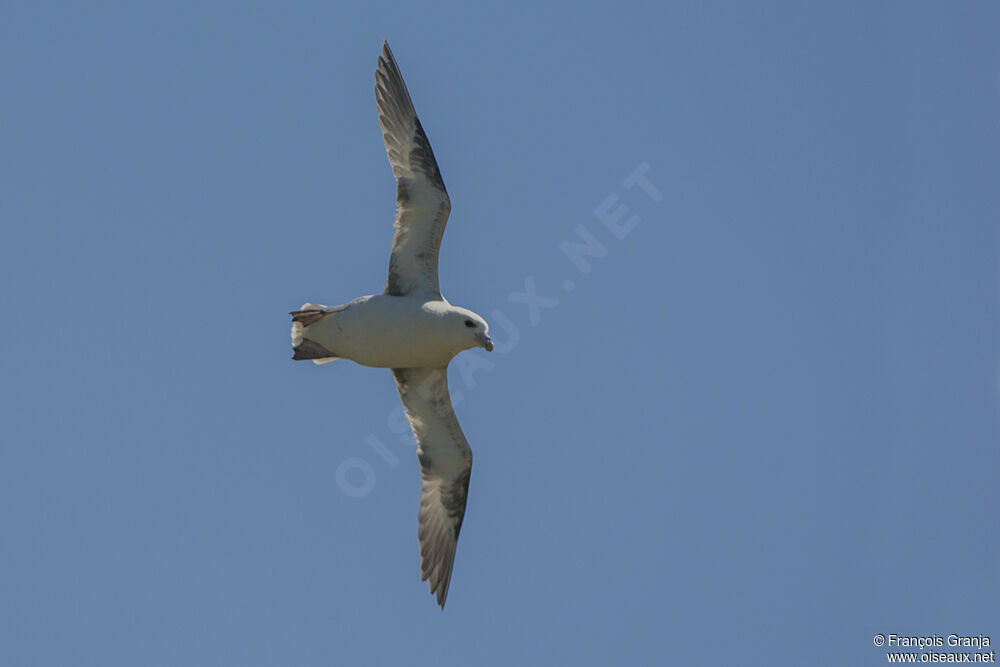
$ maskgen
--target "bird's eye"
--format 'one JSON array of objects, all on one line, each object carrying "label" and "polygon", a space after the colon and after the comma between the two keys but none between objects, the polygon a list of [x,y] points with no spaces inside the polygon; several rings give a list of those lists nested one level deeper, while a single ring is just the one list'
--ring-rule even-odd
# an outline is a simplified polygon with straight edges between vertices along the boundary
[{"label": "bird's eye", "polygon": [[474,328],[475,326],[474,322],[470,319],[466,319],[465,322],[465,326],[470,328]]}]

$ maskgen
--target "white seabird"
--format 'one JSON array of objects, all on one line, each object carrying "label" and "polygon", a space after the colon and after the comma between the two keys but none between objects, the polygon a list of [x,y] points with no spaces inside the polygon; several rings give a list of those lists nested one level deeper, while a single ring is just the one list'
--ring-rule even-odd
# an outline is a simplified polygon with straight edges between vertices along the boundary
[{"label": "white seabird", "polygon": [[307,303],[292,314],[293,360],[308,359],[320,364],[344,358],[369,367],[391,368],[416,441],[422,478],[418,531],[421,559],[421,575],[443,609],[447,597],[458,539],[465,511],[472,459],[471,450],[453,411],[447,384],[447,365],[458,352],[475,347],[493,350],[486,320],[470,310],[453,306],[441,295],[438,280],[438,253],[451,205],[434,156],[390,48],[385,42],[376,73],[375,93],[385,147],[397,184],[397,210],[388,278],[382,295],[362,297],[343,305],[330,307]]}]

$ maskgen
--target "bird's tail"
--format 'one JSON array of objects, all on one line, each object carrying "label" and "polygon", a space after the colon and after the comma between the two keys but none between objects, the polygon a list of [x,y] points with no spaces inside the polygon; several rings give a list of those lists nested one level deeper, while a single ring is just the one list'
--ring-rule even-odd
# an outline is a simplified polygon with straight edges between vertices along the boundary
[{"label": "bird's tail", "polygon": [[318,364],[328,363],[340,358],[322,345],[308,338],[309,328],[316,324],[336,310],[324,306],[307,303],[302,306],[300,310],[291,312],[292,320],[291,336],[294,360],[311,360]]}]

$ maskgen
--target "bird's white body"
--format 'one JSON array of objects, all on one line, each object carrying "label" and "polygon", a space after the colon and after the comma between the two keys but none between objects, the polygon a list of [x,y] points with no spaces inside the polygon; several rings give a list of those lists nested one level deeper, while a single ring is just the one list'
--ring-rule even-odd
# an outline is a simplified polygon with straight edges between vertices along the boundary
[{"label": "bird's white body", "polygon": [[[292,346],[300,345],[304,337],[330,351],[332,356],[314,360],[320,363],[338,358],[347,359],[366,366],[384,368],[445,367],[459,351],[480,345],[471,329],[485,332],[485,324],[478,315],[465,309],[453,306],[444,300],[426,300],[422,298],[378,295],[362,297],[342,306],[329,307],[303,304],[302,311],[319,310],[326,312],[312,324],[292,326]],[[472,327],[464,326],[466,320],[475,323]],[[455,319],[463,322],[456,327]]]}]

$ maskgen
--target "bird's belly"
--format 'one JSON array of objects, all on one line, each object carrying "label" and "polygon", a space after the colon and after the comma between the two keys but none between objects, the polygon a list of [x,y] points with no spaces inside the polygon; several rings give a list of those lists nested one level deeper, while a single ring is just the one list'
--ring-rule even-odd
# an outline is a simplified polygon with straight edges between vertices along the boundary
[{"label": "bird's belly", "polygon": [[351,346],[347,357],[359,364],[371,367],[388,368],[440,367],[446,365],[454,355],[451,351],[434,345],[419,344],[405,337],[385,337],[375,344],[371,340],[361,341]]},{"label": "bird's belly", "polygon": [[457,351],[439,334],[440,320],[402,302],[386,301],[387,297],[375,297],[371,301],[348,308],[345,312],[330,318],[330,325],[337,330],[330,331],[328,348],[337,355],[366,366],[384,368],[438,367],[446,365]]}]

